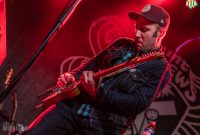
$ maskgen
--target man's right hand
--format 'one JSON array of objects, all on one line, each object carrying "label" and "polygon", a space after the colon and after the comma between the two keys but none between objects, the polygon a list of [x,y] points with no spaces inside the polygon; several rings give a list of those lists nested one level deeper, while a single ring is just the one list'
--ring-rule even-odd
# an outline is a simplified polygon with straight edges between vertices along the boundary
[{"label": "man's right hand", "polygon": [[65,73],[59,76],[61,77],[58,78],[57,85],[58,86],[61,88],[63,88],[69,84],[72,83],[72,84],[75,83],[75,79],[73,75],[69,73],[65,72],[67,73]]}]

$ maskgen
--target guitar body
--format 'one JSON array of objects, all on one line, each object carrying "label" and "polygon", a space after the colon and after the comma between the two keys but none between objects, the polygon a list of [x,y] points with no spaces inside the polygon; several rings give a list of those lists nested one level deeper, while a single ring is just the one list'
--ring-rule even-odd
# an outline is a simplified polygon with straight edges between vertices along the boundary
[{"label": "guitar body", "polygon": [[55,92],[49,96],[47,98],[43,99],[41,104],[37,106],[36,107],[35,109],[42,107],[46,107],[45,108],[57,103],[62,100],[69,99],[71,99],[81,94],[81,92],[79,88],[79,83],[76,83],[74,84],[69,87],[63,89],[57,88],[60,90],[56,92]]}]

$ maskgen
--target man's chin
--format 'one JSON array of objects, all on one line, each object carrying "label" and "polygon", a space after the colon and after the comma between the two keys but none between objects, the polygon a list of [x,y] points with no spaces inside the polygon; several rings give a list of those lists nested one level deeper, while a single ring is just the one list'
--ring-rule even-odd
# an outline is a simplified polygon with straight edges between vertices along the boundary
[{"label": "man's chin", "polygon": [[141,47],[137,47],[137,50],[140,51],[143,49]]},{"label": "man's chin", "polygon": [[141,43],[137,43],[136,46],[137,50],[140,51],[142,50],[142,44]]}]

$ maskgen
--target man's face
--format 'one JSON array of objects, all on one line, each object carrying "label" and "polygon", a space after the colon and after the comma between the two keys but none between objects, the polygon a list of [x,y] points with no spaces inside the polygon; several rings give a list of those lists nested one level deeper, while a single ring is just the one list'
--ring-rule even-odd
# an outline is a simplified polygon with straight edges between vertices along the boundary
[{"label": "man's face", "polygon": [[139,17],[136,23],[136,27],[135,40],[136,46],[138,50],[143,50],[141,51],[148,50],[158,47],[156,43],[157,41],[158,28],[158,24],[152,23],[152,22],[148,20],[143,17]]}]

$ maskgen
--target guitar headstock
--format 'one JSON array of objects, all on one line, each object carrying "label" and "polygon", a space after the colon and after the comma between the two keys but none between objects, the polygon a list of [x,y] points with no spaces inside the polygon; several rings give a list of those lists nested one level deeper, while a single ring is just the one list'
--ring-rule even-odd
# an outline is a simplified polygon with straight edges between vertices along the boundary
[{"label": "guitar headstock", "polygon": [[9,69],[6,74],[6,78],[4,82],[5,88],[6,89],[7,89],[11,82],[14,75],[14,69],[13,68],[9,68]]},{"label": "guitar headstock", "polygon": [[[17,98],[17,94],[14,90],[11,95],[11,100],[13,104],[13,111],[10,118],[13,122],[14,121],[17,109],[17,103],[18,105]],[[9,68],[6,74],[6,78],[4,82],[5,88],[6,91],[7,89],[11,83],[12,80],[14,76],[14,69],[13,68]],[[3,104],[2,105],[3,107]]]}]

